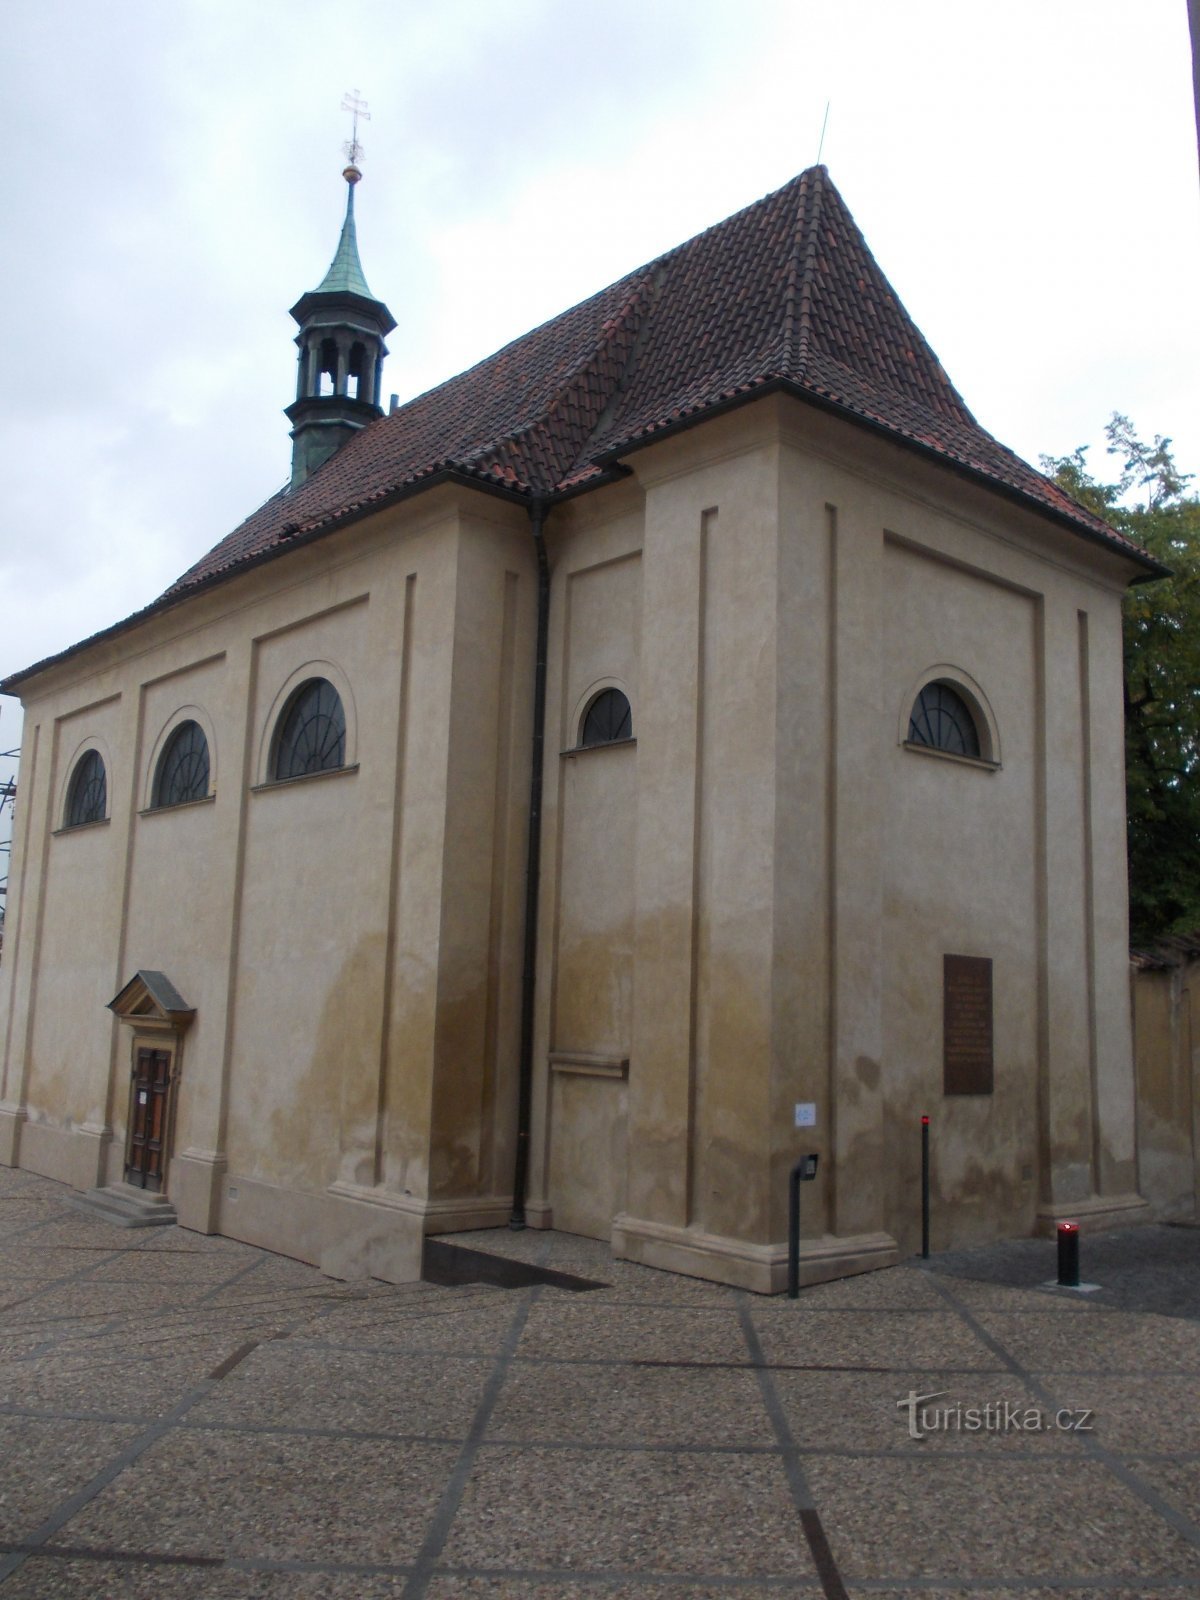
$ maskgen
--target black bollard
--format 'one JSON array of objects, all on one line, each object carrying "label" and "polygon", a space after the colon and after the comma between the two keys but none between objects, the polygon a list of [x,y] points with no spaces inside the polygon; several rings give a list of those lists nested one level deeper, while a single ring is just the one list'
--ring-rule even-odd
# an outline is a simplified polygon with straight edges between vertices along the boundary
[{"label": "black bollard", "polygon": [[922,1118],[922,1192],[921,1196],[922,1218],[922,1259],[929,1259],[930,1251],[930,1118],[926,1113]]},{"label": "black bollard", "polygon": [[816,1153],[802,1157],[794,1164],[790,1174],[789,1195],[788,1298],[798,1298],[799,1286],[800,1210],[800,1182],[815,1180],[819,1158]]},{"label": "black bollard", "polygon": [[1058,1286],[1078,1288],[1080,1283],[1079,1252],[1079,1230],[1077,1222],[1060,1222],[1057,1228],[1058,1276]]}]

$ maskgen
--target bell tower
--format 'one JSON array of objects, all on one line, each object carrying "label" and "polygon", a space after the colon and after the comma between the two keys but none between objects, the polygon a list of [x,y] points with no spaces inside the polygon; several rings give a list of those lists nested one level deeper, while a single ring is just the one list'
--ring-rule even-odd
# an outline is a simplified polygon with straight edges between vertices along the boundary
[{"label": "bell tower", "polygon": [[300,327],[295,340],[299,350],[296,400],[285,410],[292,425],[293,454],[291,488],[297,487],[359,430],[381,415],[380,396],[383,357],[388,353],[383,339],[397,326],[385,303],[371,296],[358,255],[354,208],[355,189],[363,176],[356,162],[362,153],[357,138],[357,116],[366,114],[365,103],[347,96],[346,108],[355,112],[355,133],[347,148],[349,163],[342,174],[348,186],[346,211],[336,252],[323,281],[297,301],[290,313]]}]

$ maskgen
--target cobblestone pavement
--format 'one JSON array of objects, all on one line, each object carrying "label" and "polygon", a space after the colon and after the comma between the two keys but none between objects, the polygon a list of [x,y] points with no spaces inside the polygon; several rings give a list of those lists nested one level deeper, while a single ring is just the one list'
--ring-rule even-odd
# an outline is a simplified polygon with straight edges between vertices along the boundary
[{"label": "cobblestone pavement", "polygon": [[[0,1167],[0,1598],[204,1596],[204,1600],[407,1597],[435,1600],[700,1600],[778,1596],[1096,1597],[1183,1600],[1200,1594],[1200,1321],[1127,1310],[1073,1294],[1012,1286],[987,1251],[949,1259],[955,1273],[904,1266],[770,1300],[612,1261],[603,1246],[563,1235],[478,1233],[456,1242],[605,1283],[584,1293],[558,1285],[337,1285],[306,1266],[230,1241],[172,1228],[124,1232],[70,1210],[61,1185]],[[1170,1271],[1197,1274],[1200,1232],[1172,1229]],[[1125,1252],[1135,1258],[1169,1230],[1145,1229]],[[1037,1274],[1052,1276],[1053,1245],[1044,1244]],[[911,1394],[940,1396],[925,1407],[897,1404]]]}]

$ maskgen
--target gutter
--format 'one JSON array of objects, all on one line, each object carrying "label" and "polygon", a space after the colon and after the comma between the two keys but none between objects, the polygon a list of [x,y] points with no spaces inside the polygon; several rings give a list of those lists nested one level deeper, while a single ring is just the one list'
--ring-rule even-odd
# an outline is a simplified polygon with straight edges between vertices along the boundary
[{"label": "gutter", "polygon": [[592,459],[610,472],[628,455],[768,395],[782,393],[865,429],[897,447],[914,452],[982,488],[1053,521],[1075,535],[1100,546],[1144,569],[1129,581],[1130,586],[1173,575],[1171,569],[1146,552],[1130,548],[1114,528],[1105,533],[1102,518],[1095,528],[1021,489],[971,465],[953,455],[784,376],[778,375],[752,382],[741,389],[606,448]]},{"label": "gutter", "polygon": [[[248,558],[233,563],[181,589],[172,588],[140,610],[70,646],[0,680],[0,693],[17,696],[19,686],[47,669],[66,662],[92,646],[110,641],[144,622],[309,543],[350,526],[428,490],[447,484],[475,490],[509,502],[531,506],[530,491],[508,488],[465,470],[448,466],[409,481],[370,500],[325,515],[299,533],[282,533],[272,545]],[[565,500],[630,475],[630,469],[616,463],[603,472],[572,488],[546,497],[546,505]]]},{"label": "gutter", "polygon": [[528,495],[482,479],[452,467],[442,467],[429,475],[407,482],[372,499],[320,517],[307,528],[289,533],[287,524],[271,545],[250,557],[235,562],[178,590],[173,587],[137,612],[56,653],[0,680],[0,693],[13,695],[21,684],[50,667],[61,664],[94,645],[108,641],[150,619],[284,555],[430,489],[446,484],[472,488],[511,502],[528,503]]},{"label": "gutter", "polygon": [[517,1136],[510,1229],[520,1230],[526,1227],[525,1202],[528,1178],[532,1107],[534,1012],[536,975],[547,664],[550,576],[544,538],[546,504],[539,497],[528,505],[538,568],[536,653],[534,688],[525,908],[518,1091]]}]

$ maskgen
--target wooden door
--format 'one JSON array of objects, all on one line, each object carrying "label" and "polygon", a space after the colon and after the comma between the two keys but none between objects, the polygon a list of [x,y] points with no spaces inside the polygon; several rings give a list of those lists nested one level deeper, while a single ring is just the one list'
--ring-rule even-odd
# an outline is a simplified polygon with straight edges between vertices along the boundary
[{"label": "wooden door", "polygon": [[138,1047],[133,1072],[125,1182],[155,1192],[162,1190],[165,1164],[172,1057],[169,1051]]}]

